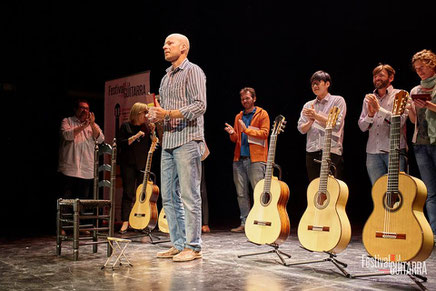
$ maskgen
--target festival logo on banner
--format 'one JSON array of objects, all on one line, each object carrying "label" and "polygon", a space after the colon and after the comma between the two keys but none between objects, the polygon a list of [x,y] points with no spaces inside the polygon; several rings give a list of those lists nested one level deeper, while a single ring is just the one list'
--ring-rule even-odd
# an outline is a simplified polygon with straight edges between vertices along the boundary
[{"label": "festival logo on banner", "polygon": [[134,103],[139,102],[145,103],[150,106],[154,106],[153,94],[149,94],[150,88],[150,84],[149,80],[150,76],[150,71],[145,71],[145,72],[105,82],[105,104],[104,127],[104,134],[107,143],[112,144],[113,138],[117,136],[117,133],[122,123],[128,121],[130,110]]},{"label": "festival logo on banner", "polygon": [[[128,121],[130,110],[134,103],[139,102],[145,103],[150,106],[154,106],[154,94],[150,94],[150,83],[149,81],[150,71],[145,71],[145,72],[105,82],[105,100],[104,123],[104,129],[105,141],[112,145],[114,137],[116,137],[121,124]],[[115,193],[115,203],[116,207],[115,212],[115,221],[121,221],[122,182],[119,173],[120,169],[117,166],[117,177]],[[107,199],[109,199],[109,192],[106,188],[103,196]]]}]

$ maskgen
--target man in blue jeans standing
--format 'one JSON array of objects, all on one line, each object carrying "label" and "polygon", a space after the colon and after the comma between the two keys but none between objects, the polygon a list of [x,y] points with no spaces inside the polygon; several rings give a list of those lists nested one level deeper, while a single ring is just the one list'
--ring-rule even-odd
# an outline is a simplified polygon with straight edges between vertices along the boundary
[{"label": "man in blue jeans standing", "polygon": [[[394,79],[395,71],[389,64],[379,64],[373,71],[373,83],[376,89],[371,93],[366,95],[363,102],[362,112],[358,121],[358,125],[363,132],[368,131],[369,133],[366,150],[367,154],[366,164],[369,177],[373,186],[376,180],[388,172],[389,155],[390,145],[390,122],[395,95],[401,90],[395,89],[391,84]],[[406,128],[405,124],[407,119],[408,113],[406,109],[401,117],[400,156],[400,171],[405,171],[406,165],[405,157],[406,151]]]},{"label": "man in blue jeans standing", "polygon": [[235,148],[233,162],[233,177],[236,189],[239,208],[240,208],[241,225],[230,230],[233,232],[244,232],[245,228],[245,222],[251,208],[249,190],[249,184],[254,189],[257,183],[264,178],[268,152],[268,138],[270,127],[270,121],[268,113],[260,107],[254,105],[256,100],[256,93],[253,88],[247,87],[240,90],[241,103],[245,110],[236,115],[233,127],[227,123],[225,129],[229,136],[231,141],[235,143]]},{"label": "man in blue jeans standing", "polygon": [[187,58],[190,46],[188,38],[180,34],[171,34],[166,38],[163,48],[166,61],[171,62],[172,66],[167,69],[165,75],[162,79],[159,91],[162,103],[150,108],[149,117],[152,122],[164,120],[164,129],[162,145],[161,166],[161,190],[163,205],[168,223],[170,238],[173,245],[169,250],[157,253],[157,258],[171,258],[175,261],[189,261],[202,258],[201,247],[201,196],[200,192],[201,172],[201,157],[205,150],[204,137],[204,120],[203,116],[206,110],[206,77],[201,68],[190,62]]}]

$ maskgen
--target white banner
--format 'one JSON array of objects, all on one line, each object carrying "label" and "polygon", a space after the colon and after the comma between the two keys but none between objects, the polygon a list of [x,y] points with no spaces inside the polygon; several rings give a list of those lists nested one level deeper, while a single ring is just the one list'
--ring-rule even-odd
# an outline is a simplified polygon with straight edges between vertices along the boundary
[{"label": "white banner", "polygon": [[[104,130],[105,140],[108,144],[112,145],[114,137],[116,137],[121,124],[129,120],[129,116],[130,110],[134,103],[139,102],[145,103],[152,106],[154,105],[154,94],[149,94],[150,88],[150,84],[149,79],[150,75],[150,71],[145,71],[145,72],[105,82],[105,93]],[[115,203],[116,207],[115,212],[115,221],[121,221],[121,215],[122,183],[119,172],[119,168],[117,165],[117,177],[115,193]],[[105,191],[104,195],[105,199],[109,199],[109,192]]]},{"label": "white banner", "polygon": [[128,121],[130,110],[134,103],[138,102],[142,102],[147,104],[153,106],[153,95],[149,95],[150,87],[150,71],[145,71],[145,72],[105,82],[105,90],[104,133],[106,142],[112,145],[112,143],[117,131],[123,122]]}]

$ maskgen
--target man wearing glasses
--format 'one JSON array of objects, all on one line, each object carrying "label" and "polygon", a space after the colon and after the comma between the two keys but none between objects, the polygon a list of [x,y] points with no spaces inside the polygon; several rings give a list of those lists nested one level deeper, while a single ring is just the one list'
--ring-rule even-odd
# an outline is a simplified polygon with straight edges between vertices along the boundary
[{"label": "man wearing glasses", "polygon": [[76,102],[74,116],[63,118],[60,131],[61,139],[59,154],[59,163],[58,170],[61,174],[62,188],[62,198],[69,199],[76,198],[85,199],[89,199],[94,176],[94,149],[96,140],[99,144],[104,141],[104,135],[100,128],[95,122],[95,118],[94,113],[90,112],[89,103],[85,100],[81,99]]}]

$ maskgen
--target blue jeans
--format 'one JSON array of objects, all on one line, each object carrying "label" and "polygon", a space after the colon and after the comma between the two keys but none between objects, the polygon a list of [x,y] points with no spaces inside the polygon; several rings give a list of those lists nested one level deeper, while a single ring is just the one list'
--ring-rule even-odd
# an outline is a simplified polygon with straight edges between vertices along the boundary
[{"label": "blue jeans", "polygon": [[429,221],[434,234],[436,234],[436,145],[414,145],[414,150],[416,159],[421,177],[423,181],[427,188],[427,193],[426,208]]},{"label": "blue jeans", "polygon": [[[367,153],[366,164],[368,174],[373,186],[377,179],[384,175],[388,173],[389,159],[389,153],[377,154],[371,154]],[[406,165],[405,150],[402,148],[400,158],[400,171],[405,171]]]},{"label": "blue jeans", "polygon": [[201,172],[201,142],[196,141],[192,141],[174,149],[166,149],[162,151],[161,160],[161,185],[162,201],[168,224],[171,242],[179,250],[186,248],[190,248],[196,251],[201,251],[201,196],[200,192]]},{"label": "blue jeans", "polygon": [[254,189],[256,185],[260,180],[264,179],[265,174],[266,164],[262,162],[258,162],[252,163],[249,158],[233,162],[233,177],[236,189],[239,208],[240,208],[240,213],[241,225],[245,225],[245,222],[251,208],[250,198],[249,193],[249,182],[251,185],[252,189]]}]

